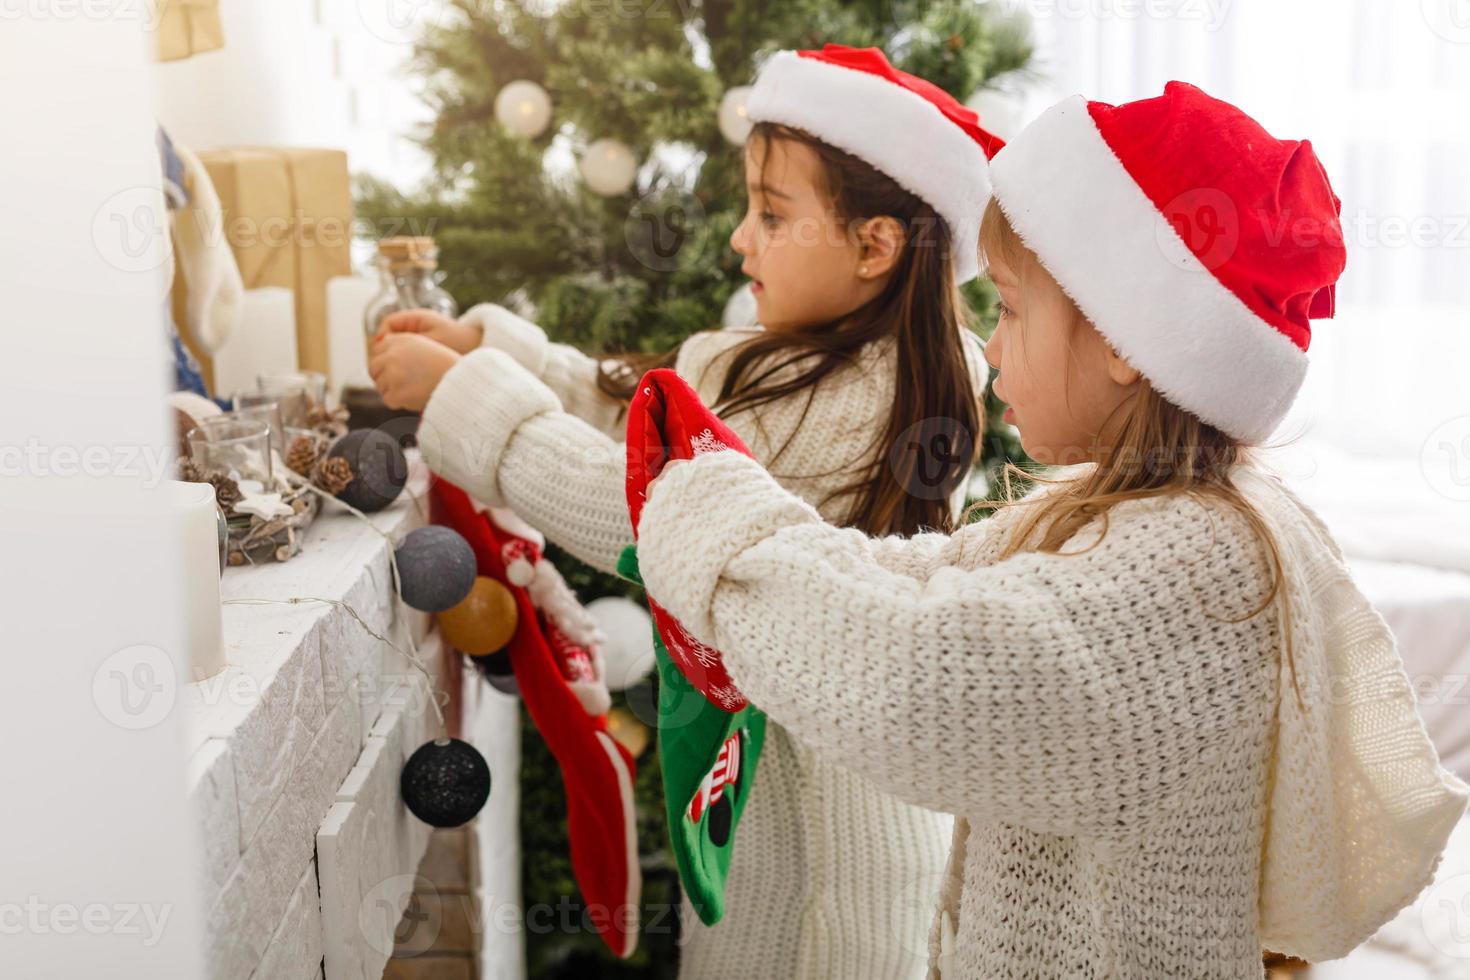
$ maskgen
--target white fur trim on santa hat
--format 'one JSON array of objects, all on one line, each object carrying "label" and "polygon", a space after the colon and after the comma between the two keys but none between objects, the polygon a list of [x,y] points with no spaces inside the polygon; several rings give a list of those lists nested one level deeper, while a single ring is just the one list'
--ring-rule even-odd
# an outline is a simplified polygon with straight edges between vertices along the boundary
[{"label": "white fur trim on santa hat", "polygon": [[1076,95],[1048,109],[993,158],[989,172],[995,195],[1015,231],[1099,331],[1165,398],[1236,438],[1255,444],[1265,440],[1285,416],[1306,374],[1308,356],[1279,330],[1256,315],[1201,263],[1130,175],[1101,136],[1082,97]]},{"label": "white fur trim on santa hat", "polygon": [[783,51],[774,55],[761,69],[746,105],[751,122],[770,122],[798,128],[867,162],[936,209],[951,231],[957,281],[962,283],[974,278],[979,270],[977,255],[979,224],[990,192],[985,154],[980,145],[924,97],[876,75]]}]

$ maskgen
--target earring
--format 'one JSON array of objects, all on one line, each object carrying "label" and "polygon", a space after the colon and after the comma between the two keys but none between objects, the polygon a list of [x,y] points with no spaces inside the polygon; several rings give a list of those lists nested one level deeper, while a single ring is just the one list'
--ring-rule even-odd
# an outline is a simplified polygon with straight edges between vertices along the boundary
[{"label": "earring", "polygon": [[868,266],[861,266],[858,271],[861,276],[866,276],[868,273]]}]

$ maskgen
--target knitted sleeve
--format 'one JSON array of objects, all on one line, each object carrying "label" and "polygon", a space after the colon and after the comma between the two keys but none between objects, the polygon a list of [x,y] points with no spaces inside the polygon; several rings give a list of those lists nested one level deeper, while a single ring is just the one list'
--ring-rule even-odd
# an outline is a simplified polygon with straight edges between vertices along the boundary
[{"label": "knitted sleeve", "polygon": [[423,456],[429,467],[489,506],[507,506],[579,560],[613,574],[622,548],[633,540],[624,493],[625,455],[623,445],[586,421],[564,411],[556,394],[505,351],[485,347],[464,357],[441,381],[424,410],[419,439]]},{"label": "knitted sleeve", "polygon": [[[1233,525],[1219,537],[1233,545],[1198,562],[1211,540],[1210,522],[1193,504],[1153,503],[1135,525],[1118,505],[1108,535],[1083,555],[1026,553],[987,565],[971,564],[984,523],[965,528],[945,545],[934,535],[877,541],[823,524],[812,509],[782,490],[754,461],[723,451],[674,467],[655,483],[640,522],[640,566],[650,593],[694,635],[718,648],[741,691],[806,744],[865,775],[886,790],[917,805],[1064,834],[1130,831],[1171,799],[1187,800],[1191,778],[1269,708],[1269,673],[1260,620],[1229,625],[1213,620],[1201,609],[1201,598],[1236,593],[1265,567],[1247,564]],[[1242,615],[1233,605],[1213,612]]]},{"label": "knitted sleeve", "polygon": [[570,345],[551,342],[541,327],[497,304],[486,303],[474,306],[461,317],[461,321],[482,329],[482,346],[504,351],[550,388],[562,403],[563,409],[613,438],[621,439],[626,423],[626,405],[619,399],[603,391],[597,384],[600,362]]},{"label": "knitted sleeve", "polygon": [[[520,321],[536,333],[520,329],[519,337],[529,340],[517,355],[486,346],[464,357],[442,380],[424,410],[419,442],[429,467],[486,504],[509,507],[574,557],[600,570],[616,575],[619,555],[634,540],[626,503],[626,450],[620,431],[616,439],[593,423],[564,410],[554,389],[533,375],[524,358],[536,364],[535,337],[546,338],[535,325]],[[705,362],[717,345],[694,343],[683,347],[675,369],[688,376],[713,377]]]}]

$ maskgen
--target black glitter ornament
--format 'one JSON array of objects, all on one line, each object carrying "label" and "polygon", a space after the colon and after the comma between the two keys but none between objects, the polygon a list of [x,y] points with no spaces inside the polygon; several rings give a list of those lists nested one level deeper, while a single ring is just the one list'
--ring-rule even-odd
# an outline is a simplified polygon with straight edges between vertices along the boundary
[{"label": "black glitter ornament", "polygon": [[483,756],[471,745],[461,740],[447,737],[427,742],[416,750],[404,766],[400,781],[400,793],[408,809],[423,822],[439,828],[457,827],[474,818],[488,799],[491,788],[491,773]]},{"label": "black glitter ornament", "polygon": [[477,572],[475,555],[469,543],[456,531],[444,526],[431,525],[418,528],[408,534],[395,552],[403,600],[410,606],[420,611],[440,612],[455,606],[467,597],[475,583]]},{"label": "black glitter ornament", "polygon": [[326,459],[341,458],[350,466],[354,478],[337,495],[338,499],[364,512],[378,511],[392,503],[402,491],[409,477],[407,460],[397,441],[392,436],[375,429],[360,429],[349,432],[333,443],[327,452]]}]

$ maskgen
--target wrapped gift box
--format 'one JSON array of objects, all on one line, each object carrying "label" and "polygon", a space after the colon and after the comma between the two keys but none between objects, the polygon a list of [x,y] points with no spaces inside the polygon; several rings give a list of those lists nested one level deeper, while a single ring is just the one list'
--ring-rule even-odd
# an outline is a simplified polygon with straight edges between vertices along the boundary
[{"label": "wrapped gift box", "polygon": [[225,45],[219,10],[219,0],[156,0],[158,55],[160,61],[173,61],[185,59],[194,54],[220,49]]},{"label": "wrapped gift box", "polygon": [[[273,286],[289,289],[294,293],[298,367],[325,373],[330,369],[327,281],[349,274],[353,212],[346,153],[334,149],[238,147],[199,151],[199,156],[219,195],[223,214],[222,232],[226,237],[247,290]],[[186,284],[176,275],[174,291],[175,317],[182,324]],[[213,367],[201,356],[211,380]]]}]

